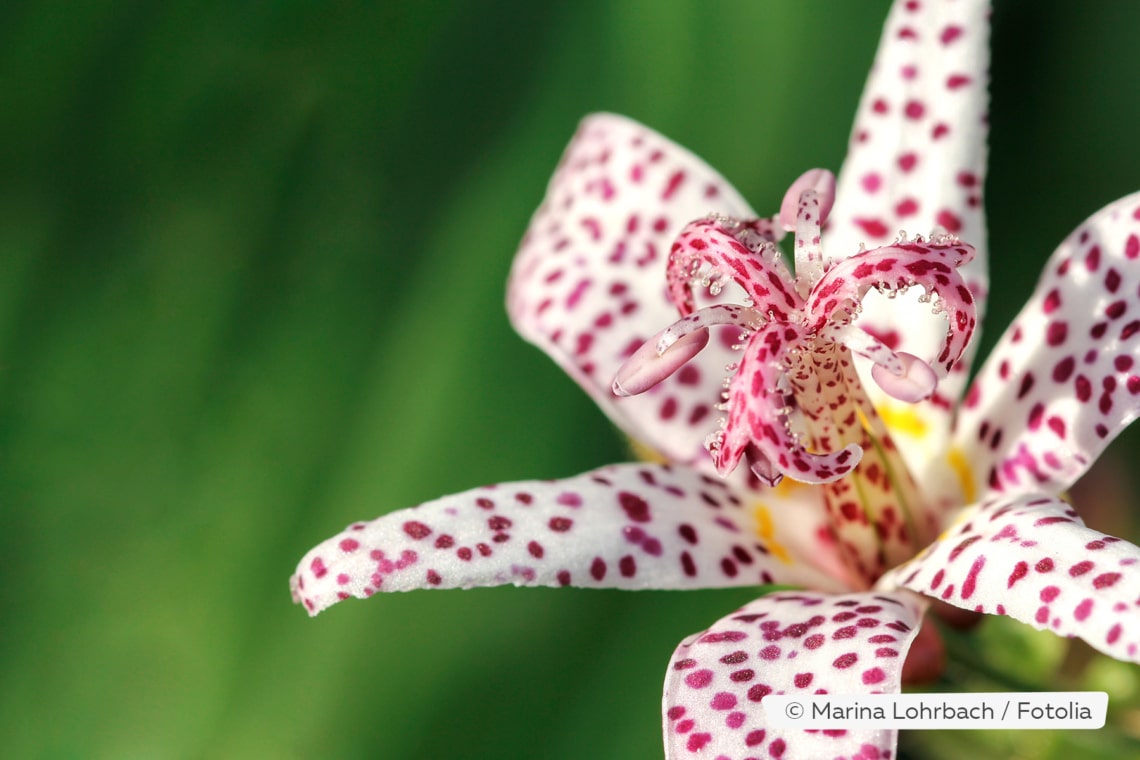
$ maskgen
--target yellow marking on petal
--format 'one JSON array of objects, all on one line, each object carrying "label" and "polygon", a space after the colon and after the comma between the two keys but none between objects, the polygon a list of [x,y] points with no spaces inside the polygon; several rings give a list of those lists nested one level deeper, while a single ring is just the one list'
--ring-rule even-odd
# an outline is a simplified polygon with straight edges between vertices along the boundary
[{"label": "yellow marking on petal", "polygon": [[753,511],[757,521],[757,533],[775,557],[786,564],[792,564],[791,557],[785,548],[776,541],[774,525],[770,511],[764,504],[757,503]]},{"label": "yellow marking on petal", "polygon": [[650,463],[661,464],[665,464],[669,463],[669,459],[653,448],[634,438],[628,438],[630,449],[637,460]]},{"label": "yellow marking on petal", "polygon": [[958,447],[952,447],[947,455],[948,462],[958,479],[966,503],[971,504],[976,500],[977,490],[969,464],[963,451]]},{"label": "yellow marking on petal", "polygon": [[914,437],[924,437],[928,431],[929,425],[919,414],[913,406],[905,406],[888,403],[882,403],[875,409],[889,431],[902,433]]}]

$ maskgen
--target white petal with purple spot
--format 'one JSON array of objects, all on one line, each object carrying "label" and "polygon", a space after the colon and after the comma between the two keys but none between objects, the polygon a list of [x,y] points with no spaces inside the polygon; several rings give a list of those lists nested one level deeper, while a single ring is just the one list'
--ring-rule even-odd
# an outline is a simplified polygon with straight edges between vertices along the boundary
[{"label": "white petal with purple spot", "polygon": [[811,731],[774,728],[766,724],[761,702],[770,694],[819,694],[898,693],[903,662],[920,623],[925,604],[918,597],[906,592],[829,596],[806,591],[770,594],[751,603],[683,642],[675,651],[666,676],[663,704],[663,731],[667,760],[690,758],[780,758],[885,757],[894,750],[895,730],[833,730]]},{"label": "white petal with purple spot", "polygon": [[[836,200],[824,241],[826,255],[835,260],[855,254],[863,243],[869,248],[889,243],[902,230],[924,236],[938,227],[976,248],[977,257],[960,271],[977,304],[978,319],[983,316],[987,292],[985,219],[982,200],[988,127],[989,3],[983,0],[965,0],[958,2],[895,2],[887,21],[873,67],[861,99],[847,157],[839,176]],[[883,416],[912,470],[921,476],[946,439],[955,406],[965,385],[975,345],[968,347],[958,366],[928,400],[904,408],[867,382],[874,403],[887,409]],[[925,358],[939,342],[945,328],[913,290],[892,300],[871,293],[858,324],[892,348]],[[898,407],[906,415],[888,413]],[[898,418],[908,424],[893,425]]]},{"label": "white petal with purple spot", "polygon": [[313,615],[347,597],[365,598],[382,591],[503,585],[573,586],[633,589],[677,589],[778,583],[809,584],[818,588],[843,589],[842,583],[795,556],[767,515],[767,506],[748,502],[720,481],[686,468],[663,465],[632,464],[606,467],[565,480],[523,482],[484,487],[385,515],[371,522],[355,524],[314,548],[303,558],[292,580],[293,596]]},{"label": "white petal with purple spot", "polygon": [[664,273],[671,246],[685,224],[713,213],[742,218],[755,216],[746,203],[724,179],[693,154],[644,126],[621,116],[600,113],[584,120],[564,155],[543,202],[532,219],[511,273],[506,307],[518,332],[550,355],[594,398],[605,413],[628,434],[673,461],[689,463],[714,472],[702,440],[717,423],[713,407],[719,402],[725,367],[734,357],[725,343],[714,339],[698,359],[643,396],[617,399],[610,391],[617,369],[642,343],[677,318],[677,311],[667,297]]},{"label": "white petal with purple spot", "polygon": [[1024,494],[1002,499],[996,498],[969,509],[954,530],[917,558],[898,567],[880,581],[881,589],[902,586],[969,610],[1010,616],[1040,629],[1047,629],[1063,636],[1078,636],[1095,648],[1119,659],[1140,661],[1140,547],[1086,527],[1069,504],[1049,496]]},{"label": "white petal with purple spot", "polygon": [[1114,437],[1140,414],[1140,196],[1137,192],[1097,212],[1064,241],[1050,259],[1035,292],[999,342],[978,375],[961,410],[955,442],[966,453],[979,486],[1011,493],[1035,491],[1058,494],[1075,482]]}]

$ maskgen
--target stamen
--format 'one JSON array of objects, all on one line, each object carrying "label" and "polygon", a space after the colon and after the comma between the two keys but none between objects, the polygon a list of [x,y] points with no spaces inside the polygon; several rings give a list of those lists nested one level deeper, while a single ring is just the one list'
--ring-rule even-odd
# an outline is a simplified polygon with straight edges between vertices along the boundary
[{"label": "stamen", "polygon": [[718,325],[734,325],[742,328],[746,331],[739,340],[744,340],[767,321],[765,317],[751,309],[737,304],[717,304],[699,310],[678,321],[661,331],[656,345],[658,355],[664,354],[671,346],[683,337],[697,330]]},{"label": "stamen", "polygon": [[652,339],[643,344],[622,366],[617,373],[612,384],[612,391],[615,396],[624,397],[636,395],[648,390],[670,376],[700,352],[708,344],[709,334],[707,329],[698,330],[673,340],[662,353],[658,353],[658,346],[666,329]]},{"label": "stamen", "polygon": [[612,392],[620,398],[640,394],[669,377],[702,350],[709,341],[709,327],[717,325],[735,325],[751,332],[764,323],[765,318],[757,312],[739,305],[719,304],[701,309],[670,325],[644,344],[619,368],[612,385]]},{"label": "stamen", "polygon": [[881,365],[892,374],[901,376],[904,372],[903,364],[897,355],[887,346],[863,329],[851,324],[829,326],[820,332],[826,338],[842,345],[857,355],[868,359],[877,365]]},{"label": "stamen", "polygon": [[873,362],[871,373],[873,378],[887,394],[901,401],[912,403],[928,398],[936,388],[938,379],[936,373],[927,362],[911,354],[903,352],[896,353],[864,330],[849,324],[841,327],[832,327],[823,331],[826,336],[857,354]]},{"label": "stamen", "polygon": [[928,363],[909,353],[899,352],[895,354],[902,364],[902,373],[894,373],[882,364],[875,364],[871,370],[872,377],[887,394],[901,401],[912,403],[926,399],[932,394],[937,384],[937,374]]}]

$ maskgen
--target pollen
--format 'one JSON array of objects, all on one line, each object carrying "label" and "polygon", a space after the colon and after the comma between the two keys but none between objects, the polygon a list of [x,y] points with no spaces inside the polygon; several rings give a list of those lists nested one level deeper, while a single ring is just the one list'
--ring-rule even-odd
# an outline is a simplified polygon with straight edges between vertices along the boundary
[{"label": "pollen", "polygon": [[757,523],[757,533],[775,557],[786,564],[792,564],[791,558],[787,550],[775,538],[775,531],[769,508],[765,504],[757,503],[754,508],[754,513]]}]

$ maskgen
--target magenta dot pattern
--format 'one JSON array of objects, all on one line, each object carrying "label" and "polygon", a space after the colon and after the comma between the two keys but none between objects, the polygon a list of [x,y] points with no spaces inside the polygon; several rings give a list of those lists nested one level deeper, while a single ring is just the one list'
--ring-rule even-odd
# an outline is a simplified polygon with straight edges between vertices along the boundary
[{"label": "magenta dot pattern", "polygon": [[[693,312],[693,293],[681,274],[703,264],[713,266],[718,290],[723,279],[735,283],[749,301],[730,314],[718,313],[718,320],[740,326],[743,351],[729,382],[723,434],[709,446],[719,473],[730,473],[752,446],[781,474],[806,483],[830,482],[847,474],[860,463],[863,432],[852,424],[853,435],[812,435],[816,452],[809,452],[793,433],[786,409],[789,404],[781,377],[790,377],[794,404],[817,430],[828,417],[843,418],[855,414],[841,388],[859,385],[853,368],[837,377],[820,378],[816,365],[833,360],[833,330],[848,327],[870,289],[898,290],[920,285],[946,315],[945,340],[929,358],[943,376],[956,363],[976,327],[973,299],[955,268],[972,259],[973,248],[950,235],[925,240],[918,237],[873,250],[859,252],[818,274],[817,281],[802,275],[794,282],[767,239],[731,220],[703,220],[687,225],[672,247],[669,260],[670,294],[683,317],[669,329],[678,333],[689,330],[714,307]],[[818,200],[811,203],[800,203],[800,226],[807,240],[797,233],[796,246],[819,244]],[[800,392],[801,386],[827,384],[827,393]],[[737,238],[765,240],[755,251]],[[635,353],[635,362],[645,362],[643,349]],[[898,363],[898,357],[883,347],[888,359]],[[701,367],[707,369],[709,360],[702,356]],[[806,293],[806,299],[797,292],[797,283]],[[867,404],[864,415],[875,415]]]},{"label": "magenta dot pattern", "polygon": [[903,661],[918,628],[925,604],[917,597],[904,591],[830,596],[807,592],[776,593],[760,598],[685,641],[675,650],[665,678],[663,729],[667,758],[724,758],[728,760],[779,758],[892,757],[896,732],[887,730],[833,730],[811,731],[774,729],[764,721],[763,702],[768,695],[882,693],[898,693]]},{"label": "magenta dot pattern", "polygon": [[862,303],[864,295],[873,288],[898,292],[917,285],[922,287],[946,316],[943,338],[930,362],[941,377],[945,377],[965,350],[976,327],[975,300],[957,271],[973,259],[975,254],[973,247],[950,237],[943,241],[909,240],[851,256],[829,269],[812,290],[807,301],[808,329],[819,330],[834,322],[846,323],[853,315],[851,311],[853,305]]},{"label": "magenta dot pattern", "polygon": [[787,322],[791,312],[802,308],[802,300],[796,292],[791,272],[780,256],[764,255],[770,251],[762,244],[775,242],[784,236],[782,231],[777,231],[769,219],[722,219],[692,220],[681,232],[670,248],[666,272],[670,298],[682,316],[689,316],[697,305],[692,286],[692,272],[704,265],[720,275],[718,282],[727,276],[742,288],[754,311]]},{"label": "magenta dot pattern", "polygon": [[714,471],[702,441],[716,422],[715,405],[719,403],[725,365],[734,360],[729,347],[715,341],[705,349],[706,359],[700,366],[689,366],[641,397],[616,398],[610,388],[618,368],[640,345],[677,317],[667,296],[664,275],[671,244],[687,223],[714,213],[746,218],[756,217],[747,204],[718,173],[688,151],[633,120],[610,114],[597,114],[584,119],[562,158],[542,203],[532,219],[513,266],[508,287],[507,308],[516,330],[556,360],[598,403],[604,412],[630,436],[649,445],[674,462],[692,463],[710,473]]},{"label": "magenta dot pattern", "polygon": [[[757,447],[780,473],[802,482],[821,483],[835,480],[851,472],[861,460],[862,450],[858,445],[847,445],[835,451],[809,452],[793,433],[784,410],[789,404],[780,385],[780,377],[786,373],[794,376],[799,368],[809,382],[816,380],[816,372],[810,356],[802,360],[797,354],[811,340],[797,324],[776,322],[759,329],[750,339],[728,389],[728,411],[723,442],[715,451],[715,458],[723,471],[732,471],[749,447]],[[804,394],[796,394],[797,407],[807,416],[829,417],[826,407],[805,404]]]},{"label": "magenta dot pattern", "polygon": [[1039,490],[1056,495],[1082,475],[1110,441],[1140,413],[1140,197],[1139,193],[1123,198],[1093,215],[1064,241],[1050,258],[1034,293],[988,358],[963,403],[957,434],[958,447],[969,453],[972,467],[986,488],[1011,494]]},{"label": "magenta dot pattern", "polygon": [[[824,242],[828,257],[845,258],[864,243],[868,248],[888,243],[901,230],[924,235],[939,228],[974,246],[978,255],[960,270],[976,303],[977,317],[983,317],[987,292],[986,235],[983,200],[988,124],[989,2],[943,2],[916,0],[893,4],[857,113],[848,151],[837,185],[837,197]],[[945,323],[931,315],[930,305],[909,297],[890,301],[872,296],[866,303],[858,324],[886,341],[890,347],[922,357],[944,338]],[[916,404],[924,420],[943,434],[952,421],[953,405],[963,390],[976,343],[968,347],[956,370],[940,383],[932,399]]]},{"label": "magenta dot pattern", "polygon": [[[861,388],[849,351],[837,339],[878,350],[880,361],[902,368],[901,359],[851,323],[865,294],[873,288],[901,289],[921,285],[949,318],[944,342],[931,357],[935,374],[945,374],[954,365],[976,327],[972,297],[955,269],[972,258],[973,248],[949,235],[901,240],[826,266],[813,266],[820,237],[819,197],[811,190],[799,200],[795,244],[807,272],[793,280],[772,246],[768,229],[759,233],[732,220],[710,219],[688,224],[672,247],[669,263],[670,294],[683,317],[639,349],[619,373],[619,382],[636,378],[638,388],[650,387],[644,377],[662,378],[661,364],[675,370],[678,362],[658,356],[664,335],[684,336],[714,321],[739,325],[742,354],[728,382],[723,427],[707,444],[720,474],[727,475],[745,458],[750,469],[813,484],[828,483],[827,500],[837,540],[850,568],[869,584],[890,566],[910,557],[936,533],[937,526],[898,462],[898,453]],[[693,292],[682,275],[707,265],[714,267],[717,283],[730,279],[747,300],[747,305],[716,305],[693,311]],[[850,474],[856,486],[838,482]]]},{"label": "magenta dot pattern", "polygon": [[291,581],[294,598],[313,615],[345,598],[365,598],[382,591],[503,585],[639,589],[652,588],[692,588],[791,583],[841,590],[842,584],[807,563],[777,558],[759,533],[753,508],[720,481],[687,468],[635,464],[606,467],[567,480],[522,482],[479,488],[353,525],[308,552]]},{"label": "magenta dot pattern", "polygon": [[1140,661],[1140,551],[1130,543],[1086,527],[1071,506],[1058,498],[1024,494],[1010,497],[994,497],[968,510],[958,527],[917,558],[896,568],[882,582],[886,585],[899,585],[972,611],[1010,616],[1039,629],[1047,629],[1063,636],[1078,636],[1100,651],[1121,660]]}]

